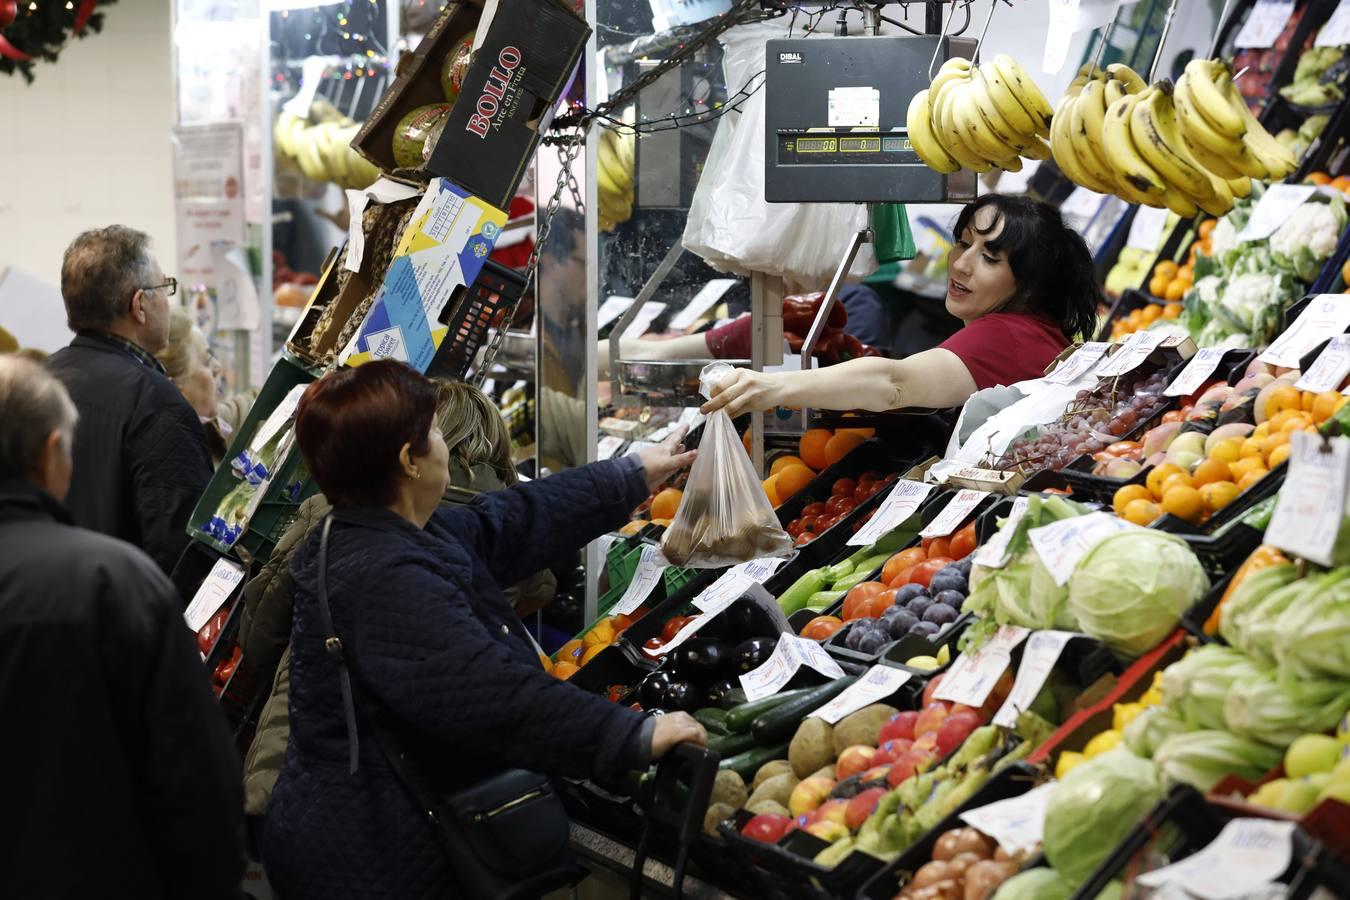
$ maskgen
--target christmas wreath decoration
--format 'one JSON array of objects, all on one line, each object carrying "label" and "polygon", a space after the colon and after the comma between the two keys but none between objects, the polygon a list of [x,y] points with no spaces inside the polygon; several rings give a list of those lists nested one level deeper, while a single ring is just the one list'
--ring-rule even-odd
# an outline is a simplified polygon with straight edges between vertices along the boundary
[{"label": "christmas wreath decoration", "polygon": [[33,69],[37,61],[55,62],[71,40],[100,32],[103,24],[103,13],[95,11],[96,7],[108,4],[116,0],[0,0],[0,74],[11,75],[18,71],[29,84],[34,80]]}]

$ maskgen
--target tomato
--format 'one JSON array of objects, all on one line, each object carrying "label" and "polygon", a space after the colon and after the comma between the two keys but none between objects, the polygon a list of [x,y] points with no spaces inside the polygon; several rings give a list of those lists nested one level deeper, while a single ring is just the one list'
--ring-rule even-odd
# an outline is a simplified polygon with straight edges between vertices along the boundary
[{"label": "tomato", "polygon": [[847,500],[851,500],[851,497],[836,496],[832,496],[826,505],[828,515],[835,515],[839,513],[841,504]]},{"label": "tomato", "polygon": [[859,483],[866,483],[880,481],[885,477],[881,473],[874,471],[869,471],[862,474],[858,479]]},{"label": "tomato", "polygon": [[860,607],[868,603],[874,598],[888,590],[888,586],[880,582],[862,582],[851,589],[845,597],[842,611],[844,620],[848,621],[860,617],[865,614],[859,611]]},{"label": "tomato", "polygon": [[880,618],[883,612],[896,602],[897,589],[891,588],[880,593],[862,605],[859,610],[859,617],[865,617]]},{"label": "tomato", "polygon": [[819,521],[819,525],[817,533],[823,533],[836,525],[842,517],[839,513],[824,518]]},{"label": "tomato", "polygon": [[799,528],[799,533],[815,533],[822,529],[818,528],[819,516],[814,515],[808,516],[804,516],[798,518]]},{"label": "tomato", "polygon": [[843,621],[837,617],[823,614],[812,619],[801,629],[800,636],[815,640],[825,640],[843,627]]},{"label": "tomato", "polygon": [[927,550],[928,558],[950,557],[950,539],[947,537],[939,537],[931,541],[928,545]]},{"label": "tomato", "polygon": [[663,627],[661,633],[661,638],[663,643],[667,643],[673,639],[679,631],[695,617],[691,616],[676,616],[667,621]]},{"label": "tomato", "polygon": [[890,557],[883,568],[880,580],[890,585],[898,574],[905,569],[910,568],[926,560],[927,556],[922,548],[915,547],[898,552]]},{"label": "tomato", "polygon": [[851,497],[842,497],[839,501],[836,513],[841,517],[845,516],[857,508],[858,502]]},{"label": "tomato", "polygon": [[976,547],[978,543],[975,528],[976,523],[972,522],[953,535],[950,542],[950,555],[955,559],[960,560],[969,555]]},{"label": "tomato", "polygon": [[794,538],[794,539],[802,533],[802,526],[801,519],[798,518],[789,523],[786,530],[790,537]]},{"label": "tomato", "polygon": [[610,686],[608,693],[608,698],[610,702],[620,702],[628,690],[626,686],[621,684],[615,684]]},{"label": "tomato", "polygon": [[948,557],[931,557],[925,562],[915,567],[910,577],[910,582],[922,585],[927,588],[936,573],[955,560]]},{"label": "tomato", "polygon": [[795,537],[794,544],[796,546],[802,546],[814,540],[817,535],[815,533],[808,531],[803,531]]},{"label": "tomato", "polygon": [[899,588],[911,582],[912,577],[914,570],[922,563],[917,563],[898,571],[892,580],[887,583],[889,587]]},{"label": "tomato", "polygon": [[849,496],[853,494],[856,489],[857,483],[854,479],[848,478],[840,478],[834,484],[831,490],[832,496]]},{"label": "tomato", "polygon": [[826,503],[817,501],[807,504],[802,510],[800,514],[801,518],[820,516],[826,512]]},{"label": "tomato", "polygon": [[650,656],[655,656],[657,652],[668,642],[660,636],[654,636],[643,643],[643,649],[646,654]]}]

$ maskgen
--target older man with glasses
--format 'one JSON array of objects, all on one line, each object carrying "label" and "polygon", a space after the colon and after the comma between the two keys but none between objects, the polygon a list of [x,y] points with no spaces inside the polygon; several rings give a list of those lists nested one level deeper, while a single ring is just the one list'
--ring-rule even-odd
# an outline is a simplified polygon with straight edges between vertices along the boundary
[{"label": "older man with glasses", "polygon": [[76,524],[139,545],[166,573],[172,570],[188,540],[186,529],[189,516],[211,477],[213,468],[206,434],[195,412],[154,356],[168,344],[170,300],[178,285],[175,279],[165,276],[144,233],[115,224],[78,235],[64,253],[61,288],[74,341],[48,359],[47,367],[65,385],[80,414],[74,445],[74,474],[67,503]]}]

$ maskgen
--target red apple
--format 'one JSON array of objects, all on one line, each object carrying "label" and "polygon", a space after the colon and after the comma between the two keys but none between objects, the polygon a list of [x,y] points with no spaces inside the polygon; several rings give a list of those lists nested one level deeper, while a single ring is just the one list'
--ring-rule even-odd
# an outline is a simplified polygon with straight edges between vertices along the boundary
[{"label": "red apple", "polygon": [[822,776],[812,776],[800,782],[792,791],[789,800],[789,809],[793,816],[798,816],[812,812],[824,803],[834,785],[833,779]]},{"label": "red apple", "polygon": [[920,751],[910,750],[904,753],[892,764],[888,779],[888,783],[892,788],[897,787],[915,774],[917,765],[922,756]]},{"label": "red apple", "polygon": [[950,711],[952,715],[962,712],[979,712],[976,708],[968,706],[964,704],[956,703],[951,706]]},{"label": "red apple", "polygon": [[741,831],[743,835],[752,839],[767,843],[777,843],[788,831],[792,824],[792,820],[784,816],[773,814],[763,814],[755,816],[748,821]]},{"label": "red apple", "polygon": [[842,821],[822,820],[816,822],[804,829],[808,833],[830,843],[849,837],[849,830]]},{"label": "red apple", "polygon": [[935,766],[941,758],[935,748],[919,749],[917,748],[913,751],[916,756],[916,762],[915,769],[916,773],[922,773],[927,771]]},{"label": "red apple", "polygon": [[892,762],[912,746],[913,741],[908,739],[892,739],[884,741],[878,748],[873,758],[873,765],[880,765]]},{"label": "red apple", "polygon": [[862,774],[861,778],[861,782],[865,784],[876,781],[886,781],[892,767],[888,764],[875,766]]},{"label": "red apple", "polygon": [[833,822],[844,823],[849,801],[844,799],[831,799],[822,804],[817,811],[816,823],[825,822]]},{"label": "red apple", "polygon": [[923,692],[922,699],[923,706],[926,706],[933,702],[933,695],[939,687],[944,677],[944,674],[939,674],[930,679]]},{"label": "red apple", "polygon": [[875,809],[880,799],[888,793],[887,789],[878,787],[869,789],[861,792],[848,802],[845,817],[845,824],[852,831],[857,831],[867,820]]},{"label": "red apple", "polygon": [[855,745],[847,748],[840,753],[835,763],[836,778],[841,781],[866,770],[875,764],[874,759],[877,752],[875,748],[864,745]]},{"label": "red apple", "polygon": [[949,706],[939,701],[935,701],[924,706],[915,722],[915,734],[920,741],[925,734],[936,734],[949,714]]},{"label": "red apple", "polygon": [[892,716],[883,726],[878,735],[878,742],[883,743],[890,740],[901,739],[912,740],[915,736],[914,726],[919,714],[915,711],[901,711]]},{"label": "red apple", "polygon": [[979,715],[973,712],[961,712],[948,716],[939,729],[936,740],[936,748],[939,754],[944,756],[953,751],[965,741],[969,734],[981,725],[981,719]]},{"label": "red apple", "polygon": [[917,754],[921,753],[925,755],[936,752],[937,742],[937,732],[928,732],[918,737],[910,751]]}]

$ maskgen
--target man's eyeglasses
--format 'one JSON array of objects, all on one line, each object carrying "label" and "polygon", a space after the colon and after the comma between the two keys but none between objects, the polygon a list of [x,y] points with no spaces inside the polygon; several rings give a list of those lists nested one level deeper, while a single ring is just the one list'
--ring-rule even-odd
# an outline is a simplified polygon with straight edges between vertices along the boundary
[{"label": "man's eyeglasses", "polygon": [[143,287],[142,290],[149,291],[164,289],[166,296],[174,296],[176,292],[178,283],[175,277],[167,277],[165,282],[152,286]]}]

